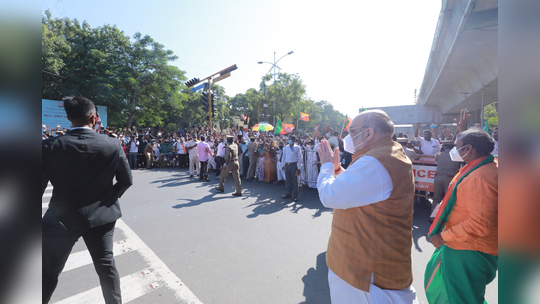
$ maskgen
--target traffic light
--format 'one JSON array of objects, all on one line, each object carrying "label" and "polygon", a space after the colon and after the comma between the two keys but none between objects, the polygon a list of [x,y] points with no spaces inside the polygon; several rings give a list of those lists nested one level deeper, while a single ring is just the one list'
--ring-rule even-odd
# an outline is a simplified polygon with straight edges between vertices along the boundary
[{"label": "traffic light", "polygon": [[216,117],[217,115],[217,106],[214,102],[212,105],[211,113],[212,111],[212,117]]},{"label": "traffic light", "polygon": [[220,73],[220,76],[231,72],[237,69],[237,67],[235,64],[234,66]]},{"label": "traffic light", "polygon": [[202,94],[202,105],[203,109],[207,114],[209,110],[208,93],[204,92]]},{"label": "traffic light", "polygon": [[200,79],[198,78],[194,78],[190,80],[185,83],[187,87],[191,87],[200,82]]}]

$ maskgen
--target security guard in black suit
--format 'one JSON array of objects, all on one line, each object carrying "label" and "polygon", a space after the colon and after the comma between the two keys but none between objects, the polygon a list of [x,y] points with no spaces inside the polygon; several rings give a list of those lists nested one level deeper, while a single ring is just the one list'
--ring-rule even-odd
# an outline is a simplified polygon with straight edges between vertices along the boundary
[{"label": "security guard in black suit", "polygon": [[[50,181],[54,188],[49,207],[42,220],[42,302],[48,303],[57,284],[59,276],[75,243],[82,236],[92,257],[106,303],[121,303],[120,281],[113,254],[113,235],[115,223],[121,216],[118,198],[133,184],[132,177],[128,162],[118,140],[98,134],[94,131],[98,118],[96,108],[93,102],[83,97],[65,97],[64,106],[68,118],[72,123],[72,128],[66,135],[49,139],[42,142],[42,194]],[[117,182],[113,184],[115,176]]]}]

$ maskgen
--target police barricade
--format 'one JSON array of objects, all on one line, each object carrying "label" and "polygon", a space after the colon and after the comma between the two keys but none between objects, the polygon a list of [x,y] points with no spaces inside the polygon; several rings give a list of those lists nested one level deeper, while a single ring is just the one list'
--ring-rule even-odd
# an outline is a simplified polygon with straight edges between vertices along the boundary
[{"label": "police barricade", "polygon": [[305,185],[309,186],[310,183],[312,185],[317,183],[318,174],[320,171],[320,166],[321,166],[317,151],[313,151],[303,150],[303,167],[301,175],[299,178],[299,184]]},{"label": "police barricade", "polygon": [[435,156],[419,155],[419,160],[412,160],[413,164],[413,168],[415,184],[416,196],[431,198],[433,197],[434,189],[434,182],[437,166]]}]

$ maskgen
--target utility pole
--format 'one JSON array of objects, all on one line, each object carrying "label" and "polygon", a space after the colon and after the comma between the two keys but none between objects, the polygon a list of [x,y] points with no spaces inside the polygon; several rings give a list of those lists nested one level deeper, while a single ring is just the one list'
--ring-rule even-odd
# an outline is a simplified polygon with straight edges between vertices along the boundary
[{"label": "utility pole", "polygon": [[211,79],[208,79],[208,108],[209,126],[209,131],[211,131],[213,130],[212,125],[212,104],[211,85]]},{"label": "utility pole", "polygon": [[[203,79],[202,80],[198,78],[194,78],[190,80],[185,83],[187,87],[191,87],[203,81],[208,80],[208,109],[209,125],[209,129],[212,130],[212,108],[213,110],[212,102],[211,85],[221,80],[229,77],[231,72],[237,69],[236,63],[231,66],[209,76]],[[204,87],[204,83],[192,89],[192,93]],[[214,78],[218,74],[220,75]]]},{"label": "utility pole", "polygon": [[484,126],[484,92],[482,92],[482,96],[481,111],[481,127],[483,130]]},{"label": "utility pole", "polygon": [[274,84],[273,104],[273,125],[275,128],[276,124],[275,108],[275,104],[276,86],[276,65],[276,53],[274,50],[274,62],[273,67],[274,71],[273,76],[274,80],[273,84]]}]

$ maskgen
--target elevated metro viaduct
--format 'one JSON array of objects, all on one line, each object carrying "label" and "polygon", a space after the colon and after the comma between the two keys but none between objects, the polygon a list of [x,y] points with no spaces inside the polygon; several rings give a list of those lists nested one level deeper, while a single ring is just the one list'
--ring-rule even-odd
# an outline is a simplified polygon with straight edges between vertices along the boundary
[{"label": "elevated metro viaduct", "polygon": [[[442,0],[442,5],[434,37],[421,88],[415,105],[395,106],[378,108],[387,112],[397,125],[413,124],[419,121],[424,125],[433,124],[448,124],[458,117],[461,109],[467,109],[472,113],[470,124],[481,123],[482,95],[484,95],[484,106],[498,101],[498,0]],[[410,133],[414,132],[412,126],[398,132]]]}]

